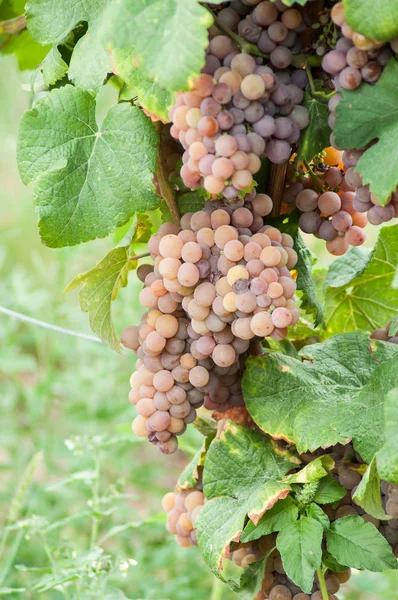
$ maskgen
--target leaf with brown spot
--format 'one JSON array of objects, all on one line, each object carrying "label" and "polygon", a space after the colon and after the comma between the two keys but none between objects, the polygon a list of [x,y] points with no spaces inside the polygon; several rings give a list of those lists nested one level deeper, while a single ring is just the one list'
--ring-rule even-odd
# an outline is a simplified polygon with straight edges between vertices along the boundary
[{"label": "leaf with brown spot", "polygon": [[227,420],[223,425],[218,437],[211,444],[205,460],[203,482],[203,489],[208,501],[200,513],[196,522],[199,546],[208,565],[218,576],[222,565],[222,557],[228,555],[230,542],[238,540],[245,524],[247,516],[255,522],[281,498],[285,498],[290,491],[290,486],[281,479],[289,472],[297,467],[298,459],[290,450],[282,447],[267,436]]}]

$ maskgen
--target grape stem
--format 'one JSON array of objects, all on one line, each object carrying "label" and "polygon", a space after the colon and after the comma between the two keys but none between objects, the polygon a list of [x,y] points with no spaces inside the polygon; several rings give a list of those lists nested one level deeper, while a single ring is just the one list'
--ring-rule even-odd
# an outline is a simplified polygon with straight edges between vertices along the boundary
[{"label": "grape stem", "polygon": [[142,258],[148,257],[150,256],[150,252],[146,252],[144,253],[132,256],[129,256],[128,259],[130,261],[134,261],[138,260]]},{"label": "grape stem", "polygon": [[3,21],[0,21],[0,35],[6,34],[13,35],[21,31],[26,28],[26,20],[24,15],[21,15],[15,18]]},{"label": "grape stem", "polygon": [[235,33],[229,28],[220,21],[214,12],[209,9],[210,14],[211,13],[218,28],[222,31],[239,47],[240,47],[243,52],[258,56],[265,58],[269,58],[269,54],[262,53],[256,45],[246,41],[242,37]]},{"label": "grape stem", "polygon": [[319,584],[320,589],[322,596],[322,600],[328,600],[329,598],[328,590],[327,589],[324,575],[325,573],[324,569],[321,567],[317,569],[317,573]]},{"label": "grape stem", "polygon": [[319,101],[324,103],[328,103],[329,99],[337,93],[335,89],[329,94],[325,94],[324,92],[316,90],[310,66],[307,61],[305,65],[305,70],[308,78],[310,90],[311,92],[311,96],[318,99]]}]

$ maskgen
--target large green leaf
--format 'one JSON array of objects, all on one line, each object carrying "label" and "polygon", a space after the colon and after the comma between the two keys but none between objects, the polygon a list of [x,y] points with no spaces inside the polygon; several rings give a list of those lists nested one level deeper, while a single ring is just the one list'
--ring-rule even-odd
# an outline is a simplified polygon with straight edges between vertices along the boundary
[{"label": "large green leaf", "polygon": [[43,79],[46,86],[48,87],[54,84],[65,76],[68,70],[68,65],[63,59],[61,54],[59,51],[57,46],[55,45],[46,56],[42,62],[40,67],[43,75]]},{"label": "large green leaf", "polygon": [[370,341],[366,334],[352,333],[335,336],[323,343],[307,346],[300,351],[300,360],[280,353],[271,353],[262,357],[251,357],[247,360],[242,386],[247,408],[256,424],[262,429],[273,436],[295,443],[299,452],[345,443],[352,439],[357,450],[365,460],[370,461],[377,450],[381,449],[384,439],[384,419],[382,398],[391,389],[398,386],[398,371],[397,366],[398,346],[387,343]]},{"label": "large green leaf", "polygon": [[42,44],[57,44],[63,42],[74,28],[81,22],[86,22],[88,26],[86,34],[80,37],[73,50],[69,68],[69,79],[82,89],[96,92],[102,84],[107,75],[111,70],[111,58],[101,42],[99,29],[103,21],[103,11],[111,0],[83,0],[77,3],[65,2],[61,0],[28,0],[26,7],[26,14],[29,31],[34,39]]},{"label": "large green leaf", "polygon": [[218,573],[222,565],[222,558],[228,556],[230,542],[239,540],[247,515],[255,523],[281,498],[285,498],[290,490],[290,486],[282,481],[282,477],[299,464],[298,458],[276,445],[271,439],[256,432],[228,421],[221,433],[211,444],[206,456],[203,480],[203,489],[208,501],[200,513],[196,522],[199,546],[207,563],[214,572]]},{"label": "large green leaf", "polygon": [[[368,255],[364,251],[350,250],[345,256],[338,258],[330,268],[327,279],[327,286],[325,300],[325,318],[326,328],[329,334],[361,330],[371,332],[376,328],[383,327],[395,315],[398,308],[398,290],[391,287],[398,261],[398,225],[384,226],[380,231],[376,245],[372,253]],[[352,262],[358,266],[352,268]]]},{"label": "large green leaf", "polygon": [[[365,148],[371,141],[378,140],[375,144],[368,148],[358,162],[356,169],[362,175],[363,183],[370,185],[370,189],[377,197],[382,204],[386,203],[391,193],[398,187],[398,171],[396,167],[398,160],[398,148],[396,142],[398,135],[398,64],[395,59],[391,58],[378,82],[374,85],[363,83],[360,88],[354,91],[343,91],[343,99],[336,108],[337,118],[335,134],[337,146],[344,148]],[[382,177],[376,165],[382,165]]]},{"label": "large green leaf", "polygon": [[322,558],[322,548],[323,528],[319,521],[304,515],[300,520],[288,524],[281,530],[277,537],[277,547],[281,555],[283,566],[288,577],[306,593],[311,593],[315,571],[320,567]]},{"label": "large green leaf", "polygon": [[256,526],[252,521],[248,522],[241,536],[240,541],[245,542],[256,540],[273,532],[279,531],[288,524],[297,520],[298,516],[298,509],[291,498],[289,496],[284,499],[278,501],[271,509],[267,510]]},{"label": "large green leaf", "polygon": [[387,520],[390,518],[385,512],[382,505],[380,486],[380,479],[377,468],[376,461],[376,457],[374,457],[363,476],[361,481],[356,490],[353,499],[357,505],[361,506],[367,513],[378,519]]},{"label": "large green leaf", "polygon": [[102,39],[109,49],[122,49],[129,50],[137,65],[143,69],[153,81],[171,92],[187,88],[189,79],[199,74],[204,62],[206,47],[208,43],[208,35],[207,30],[213,20],[209,12],[195,0],[121,0],[110,4],[105,14],[102,31]]},{"label": "large green leaf", "polygon": [[33,108],[25,113],[21,122],[18,145],[18,164],[23,181],[27,184],[33,182],[34,197],[39,218],[40,232],[44,243],[52,247],[66,246],[105,236],[128,220],[134,212],[143,212],[157,207],[159,200],[152,182],[153,174],[155,170],[158,138],[154,125],[141,110],[126,103],[114,106],[110,109],[99,131],[95,119],[95,102],[90,94],[68,85],[50,93],[36,102]]},{"label": "large green leaf", "polygon": [[398,445],[397,441],[398,423],[398,388],[393,389],[386,397],[384,406],[385,420],[385,441],[382,447],[377,454],[377,467],[381,478],[393,484],[398,484]]},{"label": "large green leaf", "polygon": [[113,72],[122,78],[131,89],[131,97],[137,96],[139,103],[150,112],[158,116],[164,121],[168,121],[168,109],[173,103],[174,96],[165,88],[148,76],[142,66],[138,67],[133,63],[131,49],[115,49],[112,53],[112,58]]},{"label": "large green leaf", "polygon": [[300,137],[299,146],[297,153],[297,160],[301,161],[305,160],[310,162],[314,156],[330,145],[330,137],[331,131],[328,124],[329,110],[327,101],[324,92],[319,90],[313,95],[308,87],[304,99],[304,106],[309,110],[310,118],[309,124]]},{"label": "large green leaf", "polygon": [[394,0],[345,0],[344,5],[344,15],[347,22],[354,30],[371,39],[388,41],[398,36],[398,3]]},{"label": "large green leaf", "polygon": [[143,215],[139,218],[135,218],[132,229],[120,245],[109,252],[97,265],[87,272],[76,276],[65,291],[69,291],[82,285],[79,295],[80,306],[83,311],[89,313],[89,319],[92,330],[99,336],[101,340],[115,350],[120,352],[120,343],[113,326],[112,317],[112,303],[116,298],[121,288],[127,285],[129,272],[137,268],[137,261],[131,258],[132,245],[142,240],[142,231],[150,228],[147,217]]},{"label": "large green leaf", "polygon": [[332,556],[337,559],[340,564],[359,569],[365,569],[371,571],[383,571],[389,569],[397,569],[398,563],[396,558],[393,553],[390,545],[373,524],[365,521],[360,517],[352,516],[348,516],[335,521],[326,533],[327,549]]},{"label": "large green leaf", "polygon": [[299,219],[299,215],[298,210],[288,214],[284,214],[272,220],[272,225],[276,227],[281,231],[288,234],[293,238],[294,244],[294,249],[297,253],[298,259],[295,268],[297,272],[297,279],[296,279],[298,294],[301,300],[301,308],[310,314],[314,315],[315,326],[319,325],[323,320],[323,310],[317,294],[316,286],[312,274],[312,268],[316,260],[314,256],[305,243],[300,232],[298,223]]},{"label": "large green leaf", "polygon": [[346,492],[345,488],[336,480],[330,475],[329,475],[320,480],[318,488],[313,499],[317,504],[328,504],[333,503],[340,500],[345,496]]}]

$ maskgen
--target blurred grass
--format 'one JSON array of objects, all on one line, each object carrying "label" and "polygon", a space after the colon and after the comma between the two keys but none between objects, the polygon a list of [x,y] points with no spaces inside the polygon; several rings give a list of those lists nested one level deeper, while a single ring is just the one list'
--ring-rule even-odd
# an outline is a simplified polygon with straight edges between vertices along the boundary
[{"label": "blurred grass", "polygon": [[[18,518],[35,519],[25,527],[23,539],[13,529],[7,540],[5,558],[0,566],[0,586],[27,588],[22,597],[37,600],[67,598],[69,586],[59,586],[48,591],[35,590],[33,582],[46,573],[51,556],[63,568],[88,550],[95,520],[86,515],[49,530],[40,517],[50,524],[89,510],[97,494],[102,497],[97,541],[115,526],[144,519],[159,512],[161,496],[174,487],[178,474],[189,459],[188,454],[180,451],[171,457],[163,456],[148,444],[135,441],[129,434],[133,411],[128,402],[129,378],[134,366],[132,354],[117,355],[105,346],[34,327],[0,314],[0,412],[1,416],[0,479],[0,536],[21,474],[35,452],[42,451],[43,457],[20,507]],[[17,127],[21,114],[29,105],[30,95],[20,87],[28,76],[19,74],[12,56],[0,59],[0,305],[66,328],[89,333],[87,315],[80,313],[76,292],[63,295],[63,289],[75,274],[93,266],[112,246],[112,239],[94,241],[81,247],[51,250],[42,245],[38,235],[31,193],[20,181],[15,160]],[[197,550],[179,548],[161,523],[156,522],[129,528],[107,539],[102,545],[112,558],[105,564],[81,575],[82,581],[71,585],[80,586],[79,598],[103,597],[101,567],[108,575],[107,583],[121,589],[130,598],[189,600],[210,599],[213,581]],[[355,574],[342,598],[349,600],[398,599],[396,575]],[[133,273],[114,310],[117,330],[139,321],[141,309],[137,299],[138,283]],[[119,442],[97,451],[92,449],[93,439],[98,445],[100,436],[119,436]],[[186,447],[198,445],[198,434],[190,427],[186,438]],[[320,243],[311,241],[314,250],[323,252],[320,267],[328,261]],[[98,490],[91,474],[96,466],[101,468]],[[69,480],[74,472],[85,472],[85,476],[74,481]],[[106,598],[117,600],[123,597],[106,592]],[[222,589],[224,600],[236,596]],[[108,91],[104,94],[103,107],[109,100]],[[2,581],[2,571],[6,566],[8,576]],[[10,593],[9,598],[21,598],[20,594]],[[44,541],[51,550],[49,557]]]}]

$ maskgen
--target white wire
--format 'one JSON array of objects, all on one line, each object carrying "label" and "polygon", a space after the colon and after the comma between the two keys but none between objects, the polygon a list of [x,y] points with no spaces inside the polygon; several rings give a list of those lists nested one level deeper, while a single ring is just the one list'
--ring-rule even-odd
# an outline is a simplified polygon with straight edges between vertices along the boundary
[{"label": "white wire", "polygon": [[97,337],[77,332],[44,322],[28,316],[6,308],[0,306],[0,313],[2,313],[13,318],[38,326],[64,334],[94,342],[102,343],[102,341]]}]

